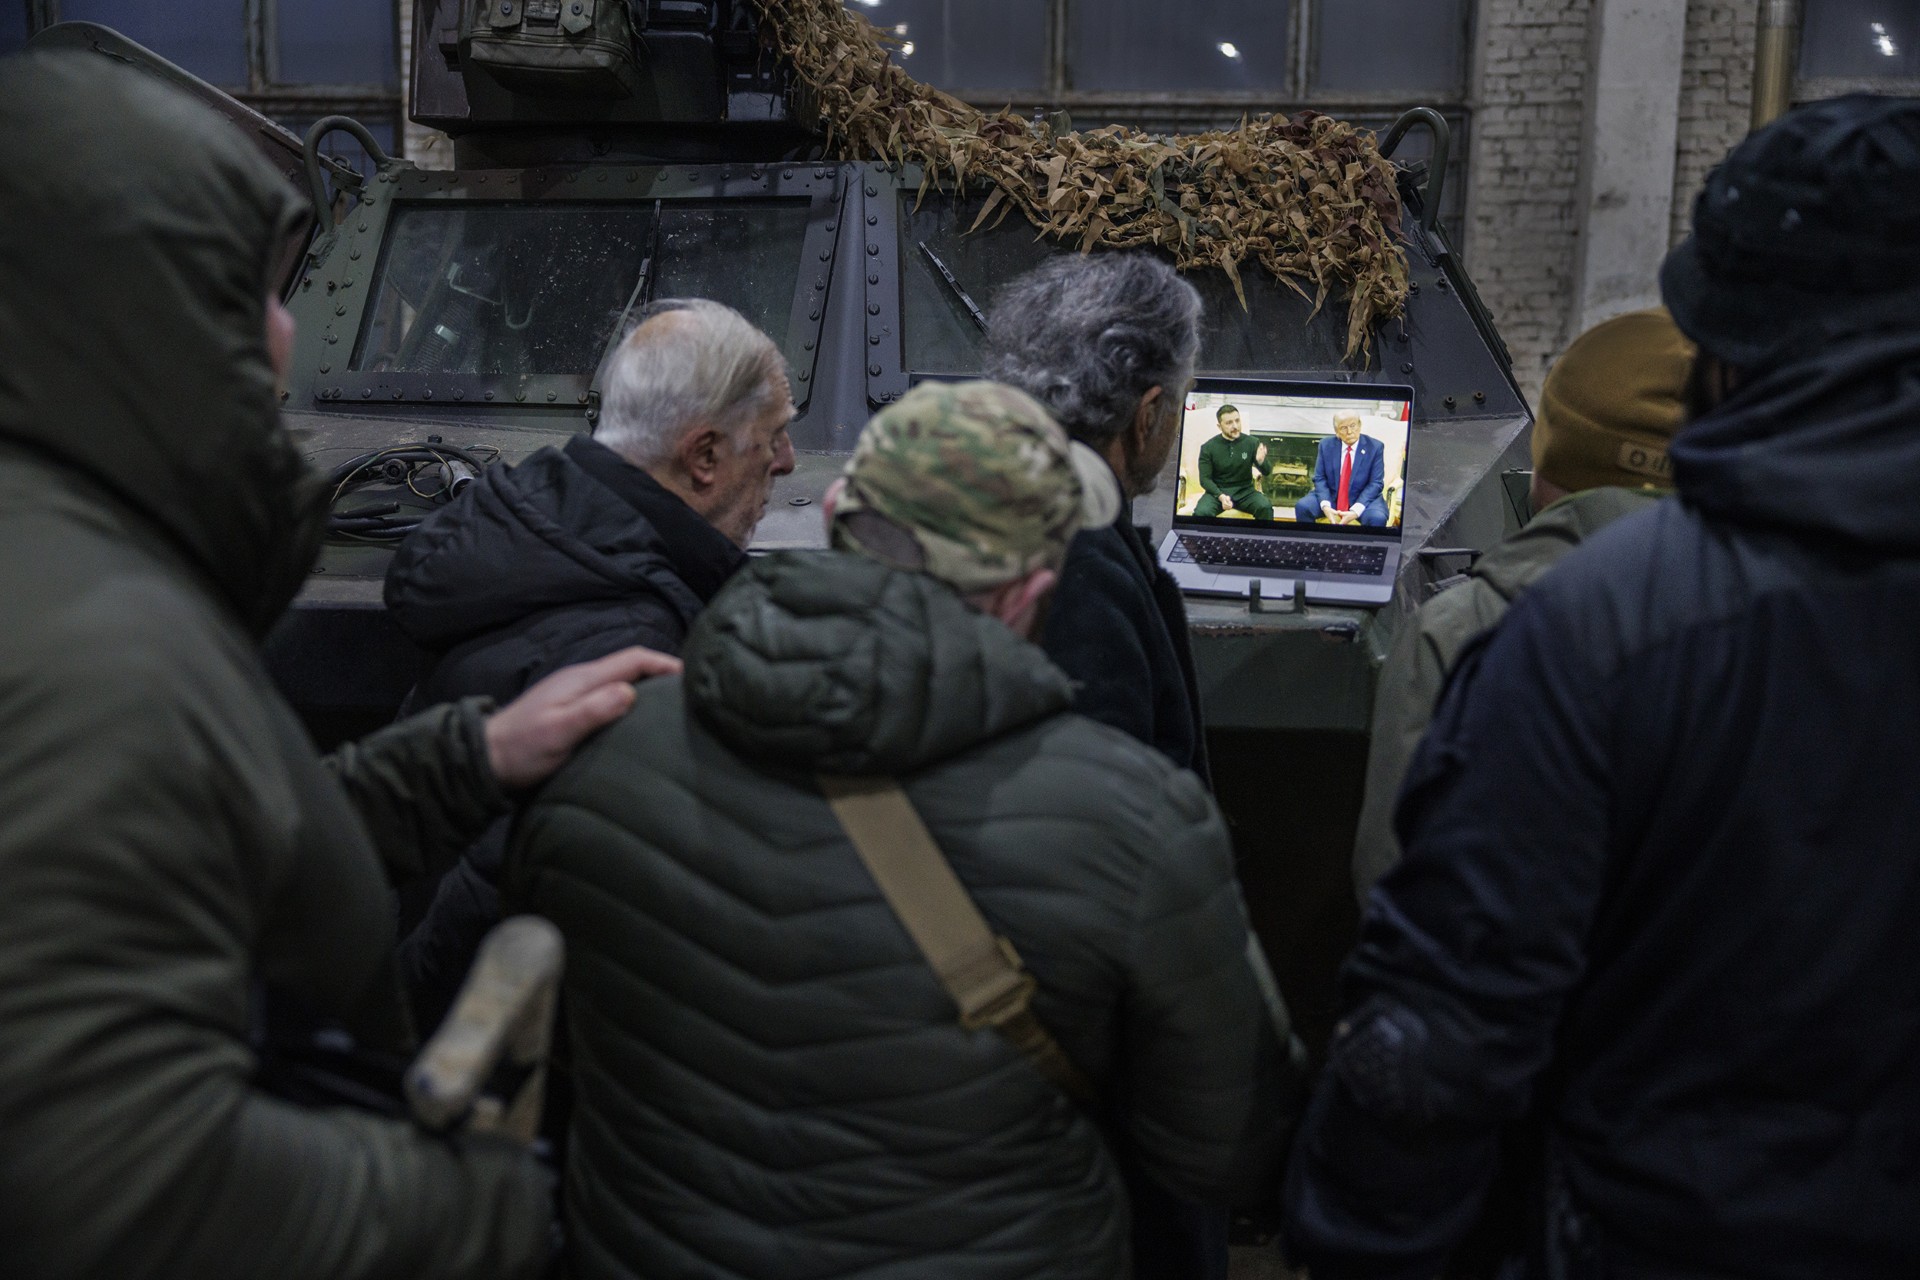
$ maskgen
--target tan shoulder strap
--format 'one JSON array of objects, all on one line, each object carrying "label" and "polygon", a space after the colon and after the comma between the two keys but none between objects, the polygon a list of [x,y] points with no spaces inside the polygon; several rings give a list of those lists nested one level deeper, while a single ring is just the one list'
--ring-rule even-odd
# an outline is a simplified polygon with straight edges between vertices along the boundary
[{"label": "tan shoulder strap", "polygon": [[958,1005],[961,1024],[970,1029],[989,1027],[1002,1035],[1075,1102],[1091,1106],[1095,1096],[1089,1082],[1029,1008],[1036,984],[1010,942],[992,931],[901,788],[889,778],[822,775],[817,778],[836,816],[880,890],[941,983]]}]

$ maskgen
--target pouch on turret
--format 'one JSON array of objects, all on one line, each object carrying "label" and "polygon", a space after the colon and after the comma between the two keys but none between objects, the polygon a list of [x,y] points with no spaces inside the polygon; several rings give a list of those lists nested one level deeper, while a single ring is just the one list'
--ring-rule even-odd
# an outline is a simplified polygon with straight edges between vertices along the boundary
[{"label": "pouch on turret", "polygon": [[461,57],[465,66],[479,67],[504,88],[514,92],[581,98],[617,99],[632,97],[640,85],[635,40],[640,25],[629,0],[467,0],[460,36]]}]

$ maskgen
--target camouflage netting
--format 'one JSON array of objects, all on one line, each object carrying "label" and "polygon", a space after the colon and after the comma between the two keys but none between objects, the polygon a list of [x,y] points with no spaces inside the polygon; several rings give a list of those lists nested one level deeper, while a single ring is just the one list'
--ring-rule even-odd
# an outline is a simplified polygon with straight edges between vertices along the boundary
[{"label": "camouflage netting", "polygon": [[1118,126],[1058,134],[1005,111],[989,114],[914,80],[891,59],[887,38],[836,0],[755,0],[772,36],[810,94],[831,154],[845,160],[919,163],[931,184],[985,182],[993,188],[977,222],[1017,207],[1043,233],[1087,248],[1160,246],[1184,269],[1215,265],[1227,273],[1244,303],[1239,268],[1249,257],[1319,307],[1336,292],[1349,296],[1347,357],[1369,352],[1374,323],[1401,313],[1407,291],[1406,261],[1394,237],[1400,213],[1390,164],[1380,156],[1372,132],[1315,113],[1254,119],[1233,130],[1161,138]]}]

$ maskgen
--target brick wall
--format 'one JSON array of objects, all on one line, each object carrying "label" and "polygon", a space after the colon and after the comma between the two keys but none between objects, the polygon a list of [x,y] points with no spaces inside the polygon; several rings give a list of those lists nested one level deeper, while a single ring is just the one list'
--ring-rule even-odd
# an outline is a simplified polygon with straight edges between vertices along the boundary
[{"label": "brick wall", "polygon": [[1536,397],[1548,364],[1562,344],[1572,295],[1582,117],[1584,113],[1590,0],[1481,0],[1464,253],[1474,280],[1513,355],[1516,377],[1531,400]]},{"label": "brick wall", "polygon": [[1676,243],[1687,234],[1692,206],[1708,171],[1746,135],[1750,117],[1753,67],[1757,30],[1757,14],[1754,0],[1692,0],[1688,12],[1674,189],[1673,239]]},{"label": "brick wall", "polygon": [[[1475,282],[1513,353],[1516,379],[1534,402],[1547,370],[1571,335],[1576,253],[1585,211],[1579,205],[1582,124],[1586,103],[1592,0],[1481,0],[1471,101],[1474,108],[1464,255]],[[1706,173],[1747,131],[1758,0],[1673,0],[1688,5],[1671,225],[1676,236],[1684,234],[1692,201]]]}]

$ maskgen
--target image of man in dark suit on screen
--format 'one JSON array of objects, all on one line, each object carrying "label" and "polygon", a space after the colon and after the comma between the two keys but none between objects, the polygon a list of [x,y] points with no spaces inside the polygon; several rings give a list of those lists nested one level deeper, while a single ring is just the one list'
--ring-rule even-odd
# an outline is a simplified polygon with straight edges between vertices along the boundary
[{"label": "image of man in dark suit on screen", "polygon": [[1369,527],[1384,527],[1388,519],[1388,507],[1382,496],[1386,481],[1383,446],[1379,440],[1362,434],[1360,417],[1344,413],[1334,419],[1334,435],[1321,439],[1314,468],[1312,491],[1296,503],[1295,514],[1298,522],[1313,522],[1322,518],[1333,524],[1356,524]]}]

